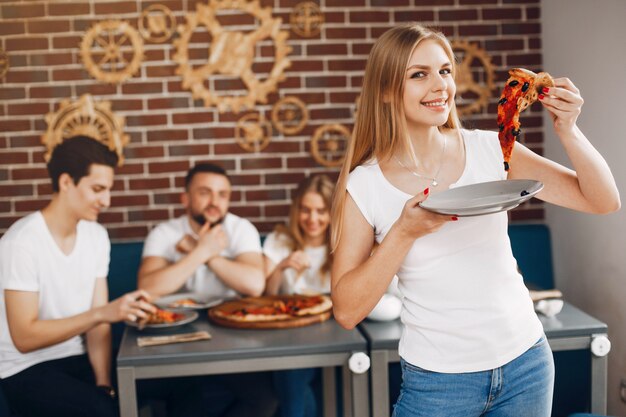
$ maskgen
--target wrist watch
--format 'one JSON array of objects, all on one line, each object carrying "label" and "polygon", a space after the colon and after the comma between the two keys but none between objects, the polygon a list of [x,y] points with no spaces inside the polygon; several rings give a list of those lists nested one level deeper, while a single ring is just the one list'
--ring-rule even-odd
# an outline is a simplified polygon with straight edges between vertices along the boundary
[{"label": "wrist watch", "polygon": [[110,386],[102,385],[96,387],[101,390],[114,400],[116,397],[116,392],[114,388]]}]

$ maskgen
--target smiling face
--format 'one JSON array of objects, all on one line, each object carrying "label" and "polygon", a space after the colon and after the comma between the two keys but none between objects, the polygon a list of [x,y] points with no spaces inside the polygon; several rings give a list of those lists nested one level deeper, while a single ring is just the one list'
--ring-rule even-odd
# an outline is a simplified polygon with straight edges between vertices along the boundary
[{"label": "smiling face", "polygon": [[193,218],[204,219],[212,224],[218,222],[228,213],[231,191],[231,185],[227,177],[220,174],[213,173],[199,172],[194,175],[188,186],[187,190],[182,197],[182,201],[187,210],[188,215]]},{"label": "smiling face", "polygon": [[442,46],[435,40],[424,40],[417,45],[410,57],[405,75],[405,83],[403,97],[403,104],[407,123],[410,129],[430,127],[438,127],[444,125],[448,119],[453,104],[456,88],[452,73],[452,63]]},{"label": "smiling face", "polygon": [[60,191],[63,195],[67,196],[66,200],[72,212],[78,220],[96,221],[99,213],[110,206],[110,191],[113,185],[114,170],[109,166],[97,164],[92,164],[89,169],[89,174],[81,178],[76,185],[68,173],[63,173],[59,178],[59,183]]},{"label": "smiling face", "polygon": [[330,224],[330,212],[322,196],[315,192],[310,191],[303,195],[300,203],[298,215],[298,224],[301,230],[306,243],[312,246],[319,246],[326,242],[326,238],[327,230]]}]

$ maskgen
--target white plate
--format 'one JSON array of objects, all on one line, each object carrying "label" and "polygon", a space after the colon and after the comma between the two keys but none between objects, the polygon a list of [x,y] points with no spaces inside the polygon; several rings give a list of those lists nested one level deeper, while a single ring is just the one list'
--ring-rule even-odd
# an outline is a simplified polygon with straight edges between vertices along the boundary
[{"label": "white plate", "polygon": [[543,183],[533,180],[502,180],[469,185],[451,189],[432,195],[420,204],[421,208],[440,214],[457,216],[461,217],[491,214],[512,209],[531,198],[543,188]]},{"label": "white plate", "polygon": [[[184,318],[172,323],[146,324],[142,327],[145,329],[155,329],[168,328],[180,326],[190,323],[197,319],[199,316],[198,312],[194,311],[177,311],[178,314],[183,314]],[[126,321],[125,323],[130,326],[135,327],[139,327],[137,322]]]},{"label": "white plate", "polygon": [[[160,308],[180,310],[200,310],[209,308],[221,303],[224,300],[221,298],[213,297],[189,292],[191,293],[177,293],[160,298],[154,302]],[[192,299],[198,302],[197,304],[184,306],[174,306],[173,303],[186,299]]]}]

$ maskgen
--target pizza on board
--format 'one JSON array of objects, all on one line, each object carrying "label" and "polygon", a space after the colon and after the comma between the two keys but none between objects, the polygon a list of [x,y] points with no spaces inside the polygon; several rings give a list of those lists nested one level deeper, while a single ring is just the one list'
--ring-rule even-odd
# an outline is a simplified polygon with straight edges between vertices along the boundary
[{"label": "pizza on board", "polygon": [[235,322],[244,322],[248,323],[259,322],[266,322],[288,320],[294,318],[321,314],[329,311],[332,307],[332,301],[327,295],[278,295],[276,296],[250,297],[223,303],[223,304],[212,309],[212,314],[220,318]]},{"label": "pizza on board", "polygon": [[551,87],[555,85],[552,78],[548,73],[542,72],[537,74],[531,71],[521,68],[515,68],[509,71],[510,76],[506,83],[504,90],[498,103],[498,110],[497,121],[499,128],[499,139],[503,154],[505,171],[508,171],[510,159],[516,138],[520,133],[520,129],[519,114],[537,100],[544,87]]}]

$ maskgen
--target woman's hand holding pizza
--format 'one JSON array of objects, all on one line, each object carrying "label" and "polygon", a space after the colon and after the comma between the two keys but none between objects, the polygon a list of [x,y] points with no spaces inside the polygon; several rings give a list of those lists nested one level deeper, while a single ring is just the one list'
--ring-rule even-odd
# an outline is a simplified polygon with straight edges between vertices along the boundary
[{"label": "woman's hand holding pizza", "polygon": [[121,321],[136,321],[139,319],[147,319],[150,314],[156,312],[156,307],[149,302],[151,299],[150,295],[145,290],[137,290],[126,294],[107,304],[101,307],[102,318],[104,322],[113,323]]},{"label": "woman's hand holding pizza", "polygon": [[558,78],[554,79],[555,87],[545,88],[539,98],[539,99],[549,112],[553,120],[553,125],[558,135],[571,133],[574,129],[584,101],[575,85],[567,78]]},{"label": "woman's hand holding pizza", "polygon": [[418,238],[434,232],[441,228],[444,224],[451,220],[457,220],[457,218],[438,214],[428,211],[420,207],[419,203],[425,200],[428,196],[429,188],[418,194],[406,202],[399,218],[395,224],[402,233],[414,240]]}]

